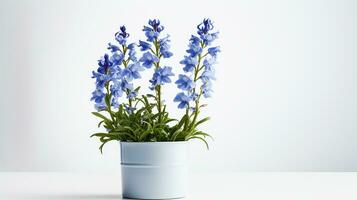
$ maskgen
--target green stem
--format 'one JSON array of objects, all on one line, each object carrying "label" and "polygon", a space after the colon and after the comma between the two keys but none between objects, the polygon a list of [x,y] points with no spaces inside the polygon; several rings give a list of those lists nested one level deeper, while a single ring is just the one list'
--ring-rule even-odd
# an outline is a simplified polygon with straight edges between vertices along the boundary
[{"label": "green stem", "polygon": [[[194,125],[198,116],[199,110],[199,101],[202,94],[202,89],[200,89],[200,93],[195,101],[195,107],[193,119],[189,127],[190,130]],[[204,66],[200,67],[200,65],[203,57],[204,58],[207,54],[207,53],[202,56],[202,54],[201,52],[198,56],[198,62],[196,66],[195,65],[194,80],[195,84],[199,78],[198,73],[199,75],[199,73],[203,67]],[[205,47],[205,46],[202,42],[201,44],[201,48],[204,49]],[[193,89],[193,95],[195,92],[196,88]]]},{"label": "green stem", "polygon": [[[161,85],[157,85],[155,89],[156,89],[157,102],[158,106],[158,112],[160,113],[162,112],[161,95]],[[158,57],[159,61],[155,63],[155,69],[156,71],[159,67],[160,60],[161,58],[159,50],[160,46],[158,41],[156,38],[154,41],[155,51],[155,55]],[[160,123],[162,119],[162,117],[163,116],[159,115],[158,122]]]},{"label": "green stem", "polygon": [[[115,120],[112,114],[112,112],[110,103],[109,101],[109,106],[107,102],[106,105],[107,103],[107,111],[110,115],[111,118],[113,122],[115,122]],[[109,88],[109,83],[110,82],[106,83],[105,89],[106,87],[107,95],[110,97],[111,96]],[[116,123],[112,123],[114,124]],[[109,100],[110,102],[110,99]]]}]

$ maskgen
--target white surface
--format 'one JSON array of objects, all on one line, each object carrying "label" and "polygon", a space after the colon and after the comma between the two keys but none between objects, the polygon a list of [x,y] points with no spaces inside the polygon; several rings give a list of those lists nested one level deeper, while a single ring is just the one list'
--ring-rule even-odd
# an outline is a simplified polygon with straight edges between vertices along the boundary
[{"label": "white surface", "polygon": [[[357,197],[357,173],[267,173],[259,173],[226,173],[204,174],[192,174],[190,184],[190,196],[185,199],[204,200],[221,200],[225,199],[240,200],[342,200],[355,200]],[[63,200],[92,199],[121,199],[120,178],[120,174],[102,173],[103,174],[73,173],[27,173],[0,173],[0,198],[5,200],[20,199],[59,199]]]},{"label": "white surface", "polygon": [[[287,171],[292,170],[337,170],[346,171],[357,170],[357,81],[356,77],[357,71],[357,1],[349,0],[182,0],[173,1],[155,0],[146,1],[130,0],[95,1],[81,0],[25,0],[21,1],[0,0],[0,149],[0,170],[27,170],[44,171],[62,170],[93,171],[114,170],[118,169],[119,147],[114,142],[105,147],[103,156],[98,152],[99,141],[88,138],[96,129],[97,120],[89,114],[93,109],[93,104],[88,101],[95,84],[90,78],[91,72],[96,66],[96,60],[105,52],[107,43],[114,40],[114,34],[122,24],[126,24],[132,39],[145,39],[141,29],[150,17],[160,18],[172,40],[172,48],[175,54],[170,63],[176,74],[182,71],[179,61],[183,58],[190,34],[195,32],[196,25],[205,17],[211,17],[221,33],[218,42],[222,49],[217,68],[218,81],[214,85],[214,97],[210,101],[205,113],[213,118],[204,128],[214,136],[215,142],[211,142],[211,149],[208,153],[200,142],[192,146],[191,156],[196,170],[212,171],[257,170]],[[173,85],[163,88],[166,101],[171,103],[177,88]],[[170,104],[169,109],[175,111],[176,104]]]}]

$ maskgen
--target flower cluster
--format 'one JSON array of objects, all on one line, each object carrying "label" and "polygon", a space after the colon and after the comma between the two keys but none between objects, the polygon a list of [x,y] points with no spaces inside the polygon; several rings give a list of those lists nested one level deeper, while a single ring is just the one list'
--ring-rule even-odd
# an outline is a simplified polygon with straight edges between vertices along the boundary
[{"label": "flower cluster", "polygon": [[[98,69],[92,72],[96,87],[92,94],[91,101],[94,101],[97,112],[91,113],[101,119],[97,127],[104,127],[106,131],[93,134],[102,143],[99,148],[101,152],[106,143],[113,140],[132,142],[186,141],[192,139],[198,139],[204,142],[208,149],[208,144],[205,138],[211,136],[196,127],[207,121],[209,117],[199,118],[200,108],[206,104],[200,104],[200,99],[210,97],[212,92],[212,81],[215,80],[214,68],[220,48],[212,45],[214,41],[218,36],[218,32],[213,32],[214,27],[210,19],[205,19],[197,27],[197,33],[191,36],[186,54],[180,63],[183,67],[183,73],[178,75],[178,79],[175,83],[180,90],[173,100],[178,103],[178,108],[186,111],[180,120],[172,118],[167,111],[167,106],[162,98],[164,85],[171,83],[174,75],[172,68],[165,63],[166,59],[171,58],[173,54],[170,49],[170,35],[163,35],[164,28],[158,19],[153,19],[144,26],[145,40],[139,40],[137,44],[128,42],[129,34],[125,26],[121,26],[119,30],[115,35],[115,42],[108,44],[108,52],[98,60]],[[153,69],[152,76],[148,83],[149,87],[152,91],[148,94],[138,95],[140,87],[134,87],[134,81],[142,77],[141,72],[146,69]],[[140,47],[141,55],[137,57],[135,47]]]},{"label": "flower cluster", "polygon": [[120,31],[115,34],[115,38],[119,45],[108,43],[108,50],[110,50],[110,55],[106,54],[98,61],[98,70],[92,72],[93,76],[91,77],[96,79],[96,88],[92,95],[92,99],[95,103],[95,107],[98,111],[103,110],[110,109],[110,107],[118,108],[120,104],[118,100],[125,94],[128,99],[135,99],[137,91],[134,88],[132,80],[141,78],[140,73],[144,69],[137,60],[135,49],[136,44],[134,43],[127,45],[127,40],[129,35],[126,31],[125,26],[121,26]]},{"label": "flower cluster", "polygon": [[[179,63],[184,65],[183,70],[186,74],[180,74],[179,79],[175,82],[179,89],[183,90],[183,92],[178,93],[174,99],[175,102],[179,102],[178,108],[190,108],[190,101],[195,101],[197,106],[192,109],[197,109],[199,99],[202,95],[206,98],[210,97],[212,92],[212,80],[215,80],[214,71],[215,73],[214,66],[216,62],[217,55],[220,51],[219,46],[207,48],[207,47],[211,46],[213,41],[218,37],[218,32],[212,32],[214,26],[210,19],[204,19],[202,23],[197,26],[197,32],[198,36],[192,35],[190,39],[187,51],[188,55],[184,56],[184,59]],[[195,87],[199,85],[198,82],[200,79],[200,88]]]},{"label": "flower cluster", "polygon": [[160,33],[164,30],[164,26],[160,25],[160,21],[156,19],[152,20],[149,20],[148,25],[150,26],[144,26],[143,30],[145,33],[146,41],[139,41],[139,46],[141,51],[144,52],[142,57],[139,60],[145,68],[150,68],[155,65],[155,70],[153,75],[150,81],[151,85],[149,88],[153,90],[158,86],[171,82],[170,76],[175,76],[172,72],[172,68],[168,66],[160,66],[160,60],[163,56],[163,58],[169,58],[174,54],[170,50],[170,40],[168,34],[166,37],[160,38]]}]

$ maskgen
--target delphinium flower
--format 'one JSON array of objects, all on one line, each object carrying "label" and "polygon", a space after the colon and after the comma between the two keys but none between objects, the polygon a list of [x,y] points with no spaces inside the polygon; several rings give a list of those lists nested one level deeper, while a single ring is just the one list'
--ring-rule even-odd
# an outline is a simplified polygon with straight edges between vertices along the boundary
[{"label": "delphinium flower", "polygon": [[200,102],[201,95],[206,98],[210,97],[213,91],[212,88],[212,80],[215,80],[214,71],[214,65],[216,62],[217,55],[220,51],[219,46],[211,47],[212,43],[218,36],[218,32],[213,32],[214,25],[210,19],[204,19],[197,27],[197,35],[192,35],[189,41],[187,52],[188,53],[180,63],[180,64],[184,65],[183,70],[186,74],[180,74],[178,80],[176,81],[177,87],[184,91],[177,94],[174,100],[175,102],[179,102],[178,108],[186,108],[187,115],[190,109],[194,115],[193,124],[196,119],[199,111],[197,110],[201,107]]},{"label": "delphinium flower", "polygon": [[[161,37],[162,31],[164,30],[164,26],[162,26],[159,20],[155,19],[153,20],[149,20],[148,25],[143,28],[146,37],[146,41],[139,41],[139,45],[140,49],[143,53],[142,57],[138,60],[143,64],[141,65],[147,68],[154,66],[154,72],[152,77],[150,80],[151,86],[149,87],[151,90],[155,90],[157,103],[158,112],[162,112],[161,90],[161,86],[166,83],[170,83],[171,81],[170,77],[174,75],[170,66],[161,66],[160,62],[162,58],[169,58],[174,54],[170,50],[170,42],[169,35],[164,36],[166,37]],[[160,120],[161,115],[158,119]]]},{"label": "delphinium flower", "polygon": [[[111,113],[111,107],[117,108],[120,106],[119,99],[125,93],[129,103],[124,105],[127,110],[132,112],[135,108],[132,107],[132,103],[131,101],[135,99],[137,92],[134,88],[132,80],[141,78],[140,71],[144,70],[137,59],[135,49],[136,44],[134,43],[127,44],[127,40],[129,35],[126,31],[125,26],[121,26],[119,32],[115,33],[115,38],[119,45],[108,43],[108,50],[110,50],[110,54],[105,54],[98,62],[98,67],[97,72],[93,71],[93,76],[96,80],[96,88],[92,95],[92,99],[95,103],[95,107],[98,111],[105,110]],[[108,102],[105,101],[107,97]]]}]

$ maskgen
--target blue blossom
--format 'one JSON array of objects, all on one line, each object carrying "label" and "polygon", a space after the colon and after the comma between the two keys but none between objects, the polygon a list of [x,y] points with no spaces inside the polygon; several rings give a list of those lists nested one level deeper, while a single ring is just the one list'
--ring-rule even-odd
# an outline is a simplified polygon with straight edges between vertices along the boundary
[{"label": "blue blossom", "polygon": [[201,44],[190,43],[189,45],[189,49],[185,51],[190,54],[190,57],[195,57],[199,54],[202,53],[202,49],[200,45]]},{"label": "blue blossom", "polygon": [[118,98],[122,96],[123,94],[122,82],[119,80],[115,80],[111,86],[110,85],[110,90],[114,98]]},{"label": "blue blossom", "polygon": [[152,27],[154,31],[159,32],[159,33],[164,30],[164,28],[161,24],[160,26],[160,20],[156,19],[152,20],[149,20],[148,24]]},{"label": "blue blossom", "polygon": [[128,53],[129,59],[134,62],[137,62],[135,47],[137,45],[134,43],[132,43],[128,45],[129,52]]},{"label": "blue blossom", "polygon": [[95,109],[98,111],[102,111],[107,109],[107,107],[104,101],[103,102],[95,104]]},{"label": "blue blossom", "polygon": [[206,82],[201,86],[202,92],[205,98],[207,98],[211,97],[211,93],[213,92],[212,88],[212,84],[211,81],[208,81]]},{"label": "blue blossom", "polygon": [[120,105],[119,101],[118,103],[118,98],[117,98],[113,96],[111,100],[111,104],[114,108],[118,108]]},{"label": "blue blossom", "polygon": [[188,91],[192,90],[195,86],[195,82],[189,77],[185,75],[181,74],[180,73],[179,78],[175,83],[176,83],[178,88],[183,90]]},{"label": "blue blossom", "polygon": [[146,38],[147,36],[147,41],[152,42],[156,39],[158,38],[159,34],[159,33],[154,31],[152,28],[145,26],[144,26],[143,30],[145,33]]},{"label": "blue blossom", "polygon": [[109,81],[109,77],[105,74],[98,73],[94,71],[92,72],[93,76],[91,77],[96,79],[96,85],[97,89],[100,88],[104,88],[106,83]]},{"label": "blue blossom", "polygon": [[200,23],[197,27],[198,31],[196,32],[198,33],[200,37],[203,41],[205,45],[210,45],[217,37],[218,39],[218,32],[212,33],[209,32],[214,28],[212,21],[209,19],[204,19],[202,23]]},{"label": "blue blossom", "polygon": [[190,40],[189,40],[191,44],[198,45],[200,45],[201,39],[199,37],[192,35],[191,36]]},{"label": "blue blossom", "polygon": [[112,54],[113,53],[120,50],[118,46],[114,45],[113,45],[110,43],[108,43],[108,48],[107,49],[111,50]]},{"label": "blue blossom", "polygon": [[100,103],[104,100],[105,96],[105,94],[102,89],[96,89],[93,93],[92,91],[92,95],[91,100],[95,102],[96,103]]},{"label": "blue blossom", "polygon": [[144,70],[144,69],[138,62],[136,63],[130,64],[128,67],[123,70],[122,76],[125,76],[128,81],[132,81],[130,80],[141,78],[141,76],[139,72]]},{"label": "blue blossom", "polygon": [[151,68],[154,62],[158,62],[159,60],[159,58],[158,58],[154,55],[149,52],[145,52],[147,53],[144,53],[142,57],[141,57],[139,61],[142,62],[142,65],[147,68]]},{"label": "blue blossom", "polygon": [[173,68],[169,67],[166,66],[162,68],[160,67],[156,69],[150,82],[152,84],[151,89],[158,85],[163,85],[165,83],[170,83],[171,81],[170,76],[174,76],[174,72],[173,74],[172,69]]},{"label": "blue blossom", "polygon": [[209,33],[201,36],[202,41],[203,39],[204,44],[209,45],[215,40],[219,37],[218,36],[219,32],[214,32],[216,33]]},{"label": "blue blossom", "polygon": [[123,91],[129,90],[128,91],[134,90],[133,89],[133,84],[128,82],[127,80],[123,79],[121,82],[121,87]]},{"label": "blue blossom", "polygon": [[106,74],[109,68],[110,67],[114,64],[109,60],[109,58],[108,54],[105,54],[99,61],[98,59],[98,63],[99,67],[97,71],[102,74]]},{"label": "blue blossom", "polygon": [[108,77],[109,81],[111,80],[115,80],[123,78],[122,77],[122,68],[118,65],[114,65],[116,66],[112,66],[109,70]]},{"label": "blue blossom", "polygon": [[181,109],[189,107],[189,103],[191,99],[190,97],[182,92],[181,92],[177,94],[174,99],[174,102],[179,102],[178,107],[179,108]]},{"label": "blue blossom", "polygon": [[169,41],[170,43],[169,36],[166,37],[159,40],[160,50],[160,51],[164,58],[168,58],[172,56],[174,54],[168,50],[170,49]]},{"label": "blue blossom", "polygon": [[211,54],[209,55],[216,57],[214,56],[218,56],[217,55],[220,51],[220,47],[218,46],[216,47],[212,47],[208,49],[208,54]]},{"label": "blue blossom", "polygon": [[120,31],[115,34],[115,39],[120,43],[118,44],[125,45],[126,41],[126,40],[129,36],[130,35],[126,32],[126,28],[125,26],[121,26],[120,29]]},{"label": "blue blossom", "polygon": [[103,89],[96,89],[92,94],[91,100],[95,102],[95,109],[99,111],[101,110],[105,110],[106,109],[105,100],[105,93],[101,90]]},{"label": "blue blossom", "polygon": [[133,90],[132,91],[131,90],[127,96],[128,99],[136,99],[134,98],[138,95],[137,91]]},{"label": "blue blossom", "polygon": [[206,70],[213,70],[213,66],[216,62],[216,57],[209,57],[211,58],[206,58],[203,63],[204,66]]},{"label": "blue blossom", "polygon": [[184,56],[184,60],[180,61],[180,64],[182,64],[186,66],[183,68],[185,72],[192,72],[197,64],[197,58],[188,56]]},{"label": "blue blossom", "polygon": [[148,25],[149,23],[150,27],[148,26],[144,26],[143,31],[144,31],[147,38],[147,41],[152,42],[156,39],[158,39],[159,33],[164,30],[164,27],[161,25],[159,20],[153,19],[155,20],[149,20]]},{"label": "blue blossom", "polygon": [[110,59],[110,63],[111,62],[115,65],[121,65],[124,59],[124,54],[116,52],[114,53],[113,53]]},{"label": "blue blossom", "polygon": [[215,79],[214,71],[212,70],[204,70],[204,71],[200,77],[200,79],[201,79],[203,83],[208,82],[212,80],[216,80]]},{"label": "blue blossom", "polygon": [[213,29],[214,27],[212,21],[209,19],[204,19],[202,23],[200,23],[197,27],[198,31],[197,32],[200,36],[203,35],[207,34],[208,32],[209,31]]},{"label": "blue blossom", "polygon": [[139,40],[139,47],[141,47],[140,50],[143,51],[149,50],[151,48],[151,44],[148,43],[144,41]]}]

